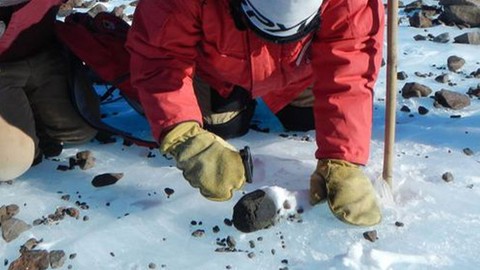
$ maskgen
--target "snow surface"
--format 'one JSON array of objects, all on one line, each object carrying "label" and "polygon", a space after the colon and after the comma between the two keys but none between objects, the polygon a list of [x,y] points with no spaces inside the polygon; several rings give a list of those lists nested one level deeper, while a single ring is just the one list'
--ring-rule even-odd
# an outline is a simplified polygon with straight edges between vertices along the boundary
[{"label": "snow surface", "polygon": [[[74,201],[87,202],[89,209],[80,211],[80,219],[66,218],[53,225],[36,225],[9,244],[0,239],[0,269],[8,269],[3,260],[12,261],[19,257],[19,246],[32,237],[44,240],[37,249],[64,250],[67,255],[77,253],[76,259],[67,259],[63,269],[70,265],[75,269],[148,269],[149,263],[155,263],[157,269],[231,269],[383,269],[478,269],[480,244],[480,100],[474,97],[470,106],[458,111],[435,108],[430,97],[404,100],[401,96],[397,96],[397,121],[392,201],[382,189],[383,138],[385,105],[385,71],[383,67],[376,87],[374,121],[370,161],[365,170],[377,188],[384,214],[381,224],[370,227],[357,227],[343,224],[332,215],[325,204],[311,207],[306,203],[310,175],[316,166],[314,133],[284,133],[270,117],[270,133],[251,131],[245,136],[229,141],[237,147],[250,146],[254,159],[254,182],[245,186],[245,193],[264,186],[277,186],[292,192],[286,195],[296,197],[298,206],[303,207],[302,222],[283,220],[271,229],[245,234],[225,224],[224,219],[231,218],[233,206],[243,194],[238,192],[231,201],[220,203],[206,200],[186,182],[172,160],[164,158],[158,151],[135,146],[123,146],[120,139],[114,144],[89,143],[84,145],[67,147],[57,160],[46,160],[9,185],[0,184],[0,204],[18,204],[21,210],[17,217],[31,224],[34,220],[55,212],[56,207],[68,206],[77,207]],[[480,80],[464,76],[480,68],[479,46],[414,40],[413,36],[449,32],[452,39],[459,34],[476,30],[441,26],[425,29],[412,29],[404,19],[399,28],[399,71],[405,71],[410,78],[398,82],[399,89],[407,82],[417,82],[430,86],[435,92],[443,88],[463,93],[479,84]],[[97,160],[96,167],[85,171],[78,169],[64,172],[56,170],[58,165],[68,165],[68,158],[83,150],[92,150]],[[114,185],[101,188],[92,187],[91,181],[95,175],[108,172],[121,172],[126,175]],[[217,239],[233,236],[240,252],[215,252]],[[443,70],[450,55],[462,56],[467,61],[460,74]],[[437,75],[447,72],[456,85],[450,86],[434,82],[435,76],[423,78],[414,75],[415,71]],[[379,239],[374,242],[365,240],[362,233],[376,229]],[[442,180],[444,172],[452,172],[455,181],[448,183]],[[419,105],[428,108],[430,112],[424,116],[416,112]],[[206,230],[203,237],[190,236],[197,229]],[[409,114],[398,111],[403,104],[413,110]],[[269,112],[260,110],[256,116],[265,119]],[[163,190],[168,187],[175,191],[169,198]],[[107,3],[111,6],[129,2],[118,0]],[[462,150],[467,147],[474,151],[469,157]],[[65,194],[71,195],[69,202],[60,198]],[[219,233],[212,232],[213,226],[219,226]],[[396,221],[402,222],[405,226],[395,226]],[[253,240],[256,245],[252,248],[248,242]],[[251,259],[248,255],[251,251],[256,255]],[[149,152],[157,156],[148,159]],[[449,118],[459,114],[461,118]],[[286,138],[278,134],[289,134]]]}]

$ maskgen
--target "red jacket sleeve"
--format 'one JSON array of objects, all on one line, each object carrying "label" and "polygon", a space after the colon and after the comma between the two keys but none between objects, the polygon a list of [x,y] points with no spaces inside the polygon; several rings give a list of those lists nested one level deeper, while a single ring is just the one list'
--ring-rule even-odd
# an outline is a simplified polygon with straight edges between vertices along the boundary
[{"label": "red jacket sleeve", "polygon": [[200,38],[201,33],[199,25],[200,1],[182,0],[142,0],[137,7],[133,23],[127,39],[127,47],[131,55],[131,76],[132,84],[138,92],[140,100],[152,129],[154,138],[160,139],[163,131],[178,123],[191,120],[201,122],[201,113],[193,90],[192,79],[196,55],[196,46]]},{"label": "red jacket sleeve", "polygon": [[381,64],[384,22],[384,11],[382,1],[378,0],[329,0],[324,2],[321,12],[321,25],[316,37],[312,46],[312,61],[315,79],[314,90],[315,99],[314,110],[316,122],[316,139],[318,147],[315,157],[319,159],[328,158],[342,159],[359,164],[365,164],[369,157],[372,122],[373,88]]}]

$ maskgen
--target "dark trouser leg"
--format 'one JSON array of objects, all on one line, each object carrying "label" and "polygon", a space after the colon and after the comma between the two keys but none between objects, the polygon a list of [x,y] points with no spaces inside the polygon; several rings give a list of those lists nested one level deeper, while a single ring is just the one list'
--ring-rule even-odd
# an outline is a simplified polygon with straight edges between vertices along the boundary
[{"label": "dark trouser leg", "polygon": [[28,100],[23,89],[29,75],[27,62],[23,61],[10,64],[0,63],[0,181],[11,180],[23,174],[32,164],[38,144],[38,140],[35,134],[35,124],[33,114]]},{"label": "dark trouser leg", "polygon": [[315,129],[313,111],[313,98],[312,88],[308,88],[303,92],[293,101],[288,105],[279,111],[276,115],[280,121],[287,130],[294,131],[307,131]]},{"label": "dark trouser leg", "polygon": [[[37,125],[38,134],[41,140],[44,138],[51,139],[61,143],[74,144],[87,142],[96,135],[96,130],[89,126],[81,117],[75,109],[72,103],[70,95],[68,79],[69,68],[65,59],[58,48],[30,58],[29,61],[32,71],[32,78],[28,81],[26,90],[31,103]],[[87,99],[91,104],[89,109],[97,112],[99,107],[96,98]],[[86,95],[92,95],[91,89],[85,89]],[[84,87],[92,87],[88,83]]]},{"label": "dark trouser leg", "polygon": [[198,78],[195,78],[194,83],[194,87],[198,102],[202,111],[203,119],[203,125],[205,129],[216,134],[225,139],[243,136],[248,132],[250,125],[256,106],[256,102],[246,95],[249,94],[245,90],[238,88],[227,98],[225,99],[220,96],[205,83]]}]

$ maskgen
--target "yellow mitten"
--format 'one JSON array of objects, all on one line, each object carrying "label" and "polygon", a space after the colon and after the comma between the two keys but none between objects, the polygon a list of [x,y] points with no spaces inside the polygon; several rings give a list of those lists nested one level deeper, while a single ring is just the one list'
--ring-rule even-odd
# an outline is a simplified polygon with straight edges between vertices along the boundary
[{"label": "yellow mitten", "polygon": [[177,167],[182,170],[185,178],[193,187],[199,188],[202,195],[210,200],[221,201],[229,200],[232,196],[234,191],[240,189],[246,181],[245,172],[241,156],[235,148],[219,137],[201,128],[197,122],[185,122],[178,125],[173,129],[167,133],[161,144],[160,149],[162,152],[171,154],[175,159],[177,163]]},{"label": "yellow mitten", "polygon": [[344,222],[355,225],[367,226],[374,225],[380,222],[381,218],[381,212],[377,202],[374,189],[370,181],[358,166],[347,161],[331,159],[319,160],[315,172],[311,175],[310,192],[310,200],[311,204],[316,204],[321,202],[327,200],[330,209],[335,216]]}]

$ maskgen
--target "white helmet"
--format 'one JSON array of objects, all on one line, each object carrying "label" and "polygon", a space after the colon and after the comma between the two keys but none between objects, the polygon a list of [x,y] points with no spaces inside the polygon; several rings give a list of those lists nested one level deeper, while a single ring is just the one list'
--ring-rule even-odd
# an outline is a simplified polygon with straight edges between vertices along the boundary
[{"label": "white helmet", "polygon": [[249,25],[256,33],[269,40],[279,43],[297,40],[305,36],[317,28],[319,21],[319,10],[323,0],[241,0],[241,4],[240,9],[243,13]]}]

